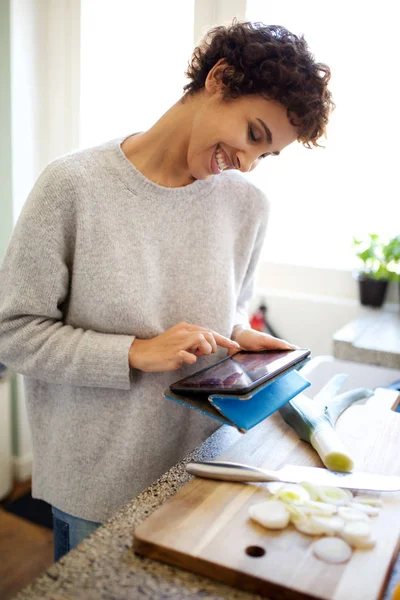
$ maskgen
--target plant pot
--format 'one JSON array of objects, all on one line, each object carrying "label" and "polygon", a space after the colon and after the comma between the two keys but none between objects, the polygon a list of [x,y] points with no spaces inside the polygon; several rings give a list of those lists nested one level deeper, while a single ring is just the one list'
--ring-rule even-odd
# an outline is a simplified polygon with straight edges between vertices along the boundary
[{"label": "plant pot", "polygon": [[384,279],[373,279],[361,274],[356,274],[355,278],[358,280],[359,286],[359,295],[361,304],[366,306],[381,307],[384,302],[388,285],[388,280]]}]

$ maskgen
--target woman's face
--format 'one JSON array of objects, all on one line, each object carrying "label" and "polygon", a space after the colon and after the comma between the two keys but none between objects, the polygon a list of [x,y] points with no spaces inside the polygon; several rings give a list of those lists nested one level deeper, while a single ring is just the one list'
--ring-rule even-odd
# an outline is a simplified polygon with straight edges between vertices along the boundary
[{"label": "woman's face", "polygon": [[287,116],[285,107],[277,102],[268,100],[259,95],[249,95],[226,101],[222,97],[219,89],[209,91],[206,85],[195,114],[189,142],[187,158],[189,170],[193,179],[203,179],[227,169],[237,169],[243,172],[251,171],[266,157],[278,155],[283,149],[297,139],[297,128],[291,124]]}]

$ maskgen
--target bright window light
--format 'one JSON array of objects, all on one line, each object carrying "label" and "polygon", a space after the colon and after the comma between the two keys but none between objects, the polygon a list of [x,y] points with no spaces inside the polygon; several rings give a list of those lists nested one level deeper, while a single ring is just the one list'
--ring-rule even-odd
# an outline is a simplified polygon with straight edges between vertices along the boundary
[{"label": "bright window light", "polygon": [[355,264],[351,243],[352,236],[373,232],[389,236],[398,234],[400,226],[399,162],[398,143],[400,132],[400,121],[397,114],[397,101],[400,95],[398,72],[398,20],[396,16],[397,4],[389,0],[375,1],[356,0],[335,3],[318,0],[247,0],[247,20],[282,25],[298,35],[303,33],[317,61],[327,63],[332,70],[331,90],[337,107],[332,116],[324,149],[307,150],[297,143],[282,152],[280,158],[269,158],[248,176],[270,197],[272,209],[264,256],[276,262],[349,269]]},{"label": "bright window light", "polygon": [[121,136],[147,129],[183,95],[183,85],[188,81],[183,77],[194,46],[193,34],[194,24],[194,0],[143,1],[121,0],[81,0],[81,62],[80,147],[88,147]]}]

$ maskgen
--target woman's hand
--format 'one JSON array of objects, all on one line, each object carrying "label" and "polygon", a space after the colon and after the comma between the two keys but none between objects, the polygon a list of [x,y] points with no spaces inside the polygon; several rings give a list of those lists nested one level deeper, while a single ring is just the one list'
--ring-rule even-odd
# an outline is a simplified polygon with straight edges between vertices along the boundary
[{"label": "woman's hand", "polygon": [[[289,350],[296,349],[299,347],[289,343],[287,341],[253,329],[248,329],[238,326],[234,328],[232,338],[239,343],[240,349],[252,351],[269,350]],[[232,354],[237,351],[231,351],[228,353]]]},{"label": "woman's hand", "polygon": [[185,364],[194,364],[198,356],[211,354],[216,352],[219,345],[230,350],[241,348],[238,343],[206,328],[182,322],[151,339],[135,339],[130,348],[129,355],[129,364],[131,368],[135,368],[147,372],[159,372],[177,370]]}]

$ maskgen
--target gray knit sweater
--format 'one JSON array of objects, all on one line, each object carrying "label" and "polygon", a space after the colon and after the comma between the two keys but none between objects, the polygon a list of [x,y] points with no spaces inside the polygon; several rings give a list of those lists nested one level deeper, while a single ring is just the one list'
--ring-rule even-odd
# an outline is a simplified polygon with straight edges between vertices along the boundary
[{"label": "gray knit sweater", "polygon": [[0,273],[0,362],[25,376],[26,399],[33,444],[33,496],[81,518],[103,522],[217,429],[219,422],[163,398],[162,392],[170,383],[220,358],[226,351],[198,359],[196,364],[173,372],[147,373],[128,368],[128,352],[134,338],[152,338],[181,321],[208,327],[230,338],[234,324],[247,323],[247,303],[251,296],[255,270],[265,234],[268,210],[265,196],[237,172],[223,173],[181,188],[165,188],[146,179],[124,156],[118,139],[95,148],[77,152],[52,162],[39,177],[16,224]]}]

